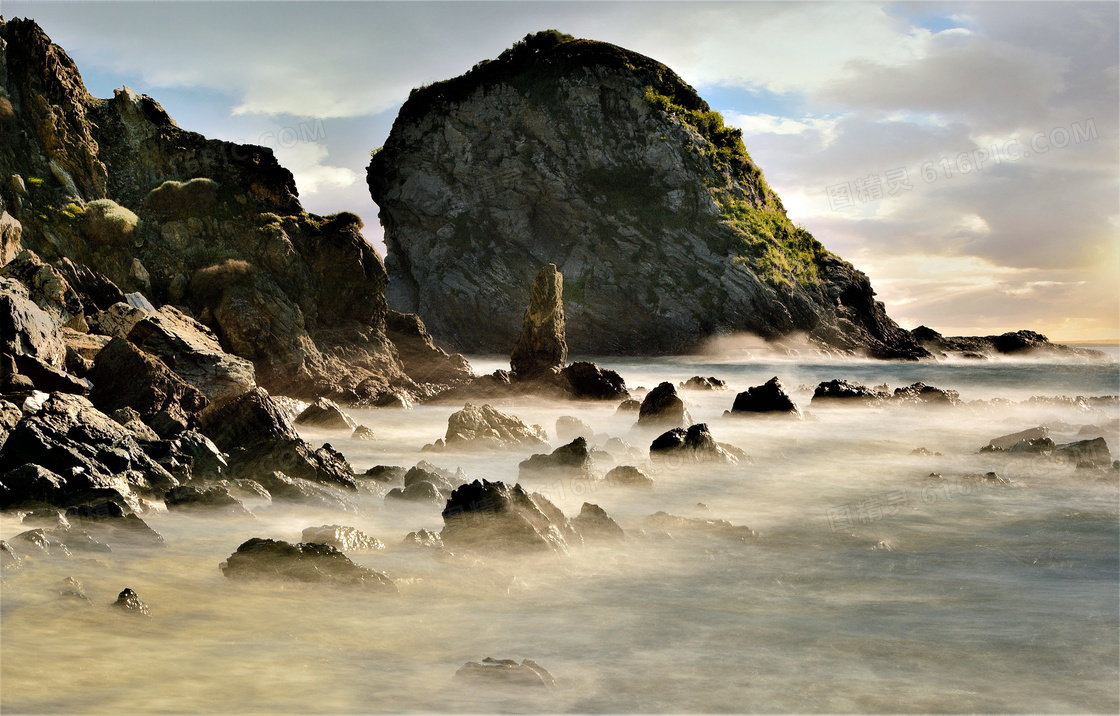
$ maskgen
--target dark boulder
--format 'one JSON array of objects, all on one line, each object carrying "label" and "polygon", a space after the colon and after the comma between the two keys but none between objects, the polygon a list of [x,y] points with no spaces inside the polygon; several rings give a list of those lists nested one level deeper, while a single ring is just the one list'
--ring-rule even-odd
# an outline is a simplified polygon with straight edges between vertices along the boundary
[{"label": "dark boulder", "polygon": [[615,541],[625,539],[625,532],[600,506],[584,502],[580,514],[571,520],[572,527],[578,531],[585,541]]},{"label": "dark boulder", "polygon": [[563,368],[567,357],[563,300],[563,277],[553,263],[539,268],[533,283],[519,336],[511,354],[511,370],[517,380],[531,380],[554,375]]},{"label": "dark boulder", "polygon": [[30,298],[27,288],[18,280],[0,277],[0,351],[12,356],[24,356],[37,359],[46,365],[60,370],[65,364],[65,346],[60,328],[57,323]]},{"label": "dark boulder", "polygon": [[411,532],[406,536],[402,543],[403,546],[438,549],[443,549],[444,545],[439,533],[423,529],[416,531]]},{"label": "dark boulder", "polygon": [[579,399],[608,400],[617,400],[627,398],[629,394],[626,388],[624,379],[615,371],[602,368],[591,362],[580,361],[571,364],[561,370],[561,376],[567,383],[570,396]]},{"label": "dark boulder", "polygon": [[351,435],[351,440],[371,441],[375,440],[375,435],[372,429],[364,425],[357,425],[354,429]]},{"label": "dark boulder", "polygon": [[218,448],[229,455],[230,471],[235,474],[255,479],[259,475],[280,471],[287,475],[325,484],[335,484],[352,490],[356,487],[352,470],[341,454],[326,446],[316,450],[300,438],[280,407],[263,388],[256,388],[243,394],[215,401],[199,414],[201,430],[213,440]]},{"label": "dark boulder", "polygon": [[[103,412],[111,413],[126,406],[137,411],[144,422],[167,427],[182,426],[178,432],[195,422],[196,416],[209,402],[199,390],[186,382],[155,357],[145,353],[123,338],[114,338],[100,351],[88,376],[94,387],[90,394],[90,401]],[[161,413],[165,416],[159,421],[151,420]],[[161,437],[172,436],[164,432]]]},{"label": "dark boulder", "polygon": [[641,404],[637,423],[637,427],[663,428],[682,427],[691,424],[691,419],[673,384],[668,382],[663,382],[647,394]]},{"label": "dark boulder", "polygon": [[741,460],[722,445],[715,441],[706,423],[700,423],[691,426],[686,430],[678,428],[668,431],[657,437],[650,445],[650,457],[656,461],[661,461],[672,458],[680,458],[690,462],[718,462],[726,464],[736,464]]},{"label": "dark boulder", "polygon": [[731,410],[731,415],[746,414],[757,414],[761,413],[788,414],[800,418],[801,412],[786,392],[782,383],[778,377],[774,377],[763,385],[752,387],[737,395]]},{"label": "dark boulder", "polygon": [[579,544],[582,540],[559,509],[540,494],[529,494],[519,485],[507,486],[503,482],[476,481],[457,487],[443,510],[444,528],[441,532],[442,539],[449,548],[490,549],[518,552],[549,551],[567,554],[569,544]]},{"label": "dark boulder", "polygon": [[0,482],[7,489],[0,491],[0,509],[8,509],[21,506],[42,503],[53,505],[63,504],[68,496],[67,480],[61,476],[36,464],[27,463],[6,472],[0,478]]},{"label": "dark boulder", "polygon": [[1016,444],[1025,440],[1035,440],[1049,437],[1049,429],[1044,426],[1040,426],[991,439],[984,451],[995,451],[1008,450]]},{"label": "dark boulder", "polygon": [[98,410],[84,397],[59,393],[50,396],[36,414],[24,417],[12,430],[0,453],[0,474],[27,464],[35,464],[64,477],[67,491],[59,505],[70,505],[94,495],[108,495],[113,490],[122,501],[135,502],[134,492],[158,494],[176,485],[177,481],[168,471],[149,456],[129,431]]},{"label": "dark boulder", "polygon": [[386,314],[386,336],[393,344],[407,375],[415,382],[450,385],[460,384],[470,380],[473,375],[468,361],[459,353],[450,354],[436,346],[423,323],[417,315],[388,310]]},{"label": "dark boulder", "polygon": [[86,382],[67,372],[65,365],[57,368],[45,362],[40,358],[26,355],[18,355],[13,358],[19,374],[31,382],[35,389],[49,393],[60,392],[84,395],[89,392],[89,386]]},{"label": "dark boulder", "polygon": [[228,579],[270,579],[314,583],[327,583],[358,587],[383,593],[398,593],[396,585],[386,575],[356,564],[333,545],[310,543],[293,544],[279,540],[253,538],[243,543],[220,567]]}]

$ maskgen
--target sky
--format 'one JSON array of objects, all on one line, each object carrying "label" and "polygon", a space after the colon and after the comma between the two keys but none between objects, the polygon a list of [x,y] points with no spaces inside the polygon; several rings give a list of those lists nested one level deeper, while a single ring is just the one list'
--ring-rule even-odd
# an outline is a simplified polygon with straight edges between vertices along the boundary
[{"label": "sky", "polygon": [[269,146],[294,174],[305,209],[322,214],[348,209],[364,217],[366,238],[384,253],[381,228],[364,180],[370,150],[384,143],[400,105],[413,87],[462,74],[479,60],[491,58],[528,33],[549,28],[622,46],[662,61],[684,78],[731,124],[742,128],[748,149],[796,223],[804,225],[829,249],[867,273],[892,318],[908,329],[925,324],[947,335],[981,335],[1027,328],[1066,342],[1120,338],[1120,145],[1118,141],[1118,7],[1116,2],[1065,3],[521,2],[5,2],[0,9],[6,17],[32,17],[75,59],[92,94],[104,98],[123,85],[155,97],[182,127],[219,139]]}]

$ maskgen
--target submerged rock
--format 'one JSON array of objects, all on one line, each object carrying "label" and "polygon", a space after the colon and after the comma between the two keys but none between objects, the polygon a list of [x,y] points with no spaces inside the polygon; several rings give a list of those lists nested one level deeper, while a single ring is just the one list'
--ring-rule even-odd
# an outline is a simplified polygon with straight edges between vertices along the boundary
[{"label": "submerged rock", "polygon": [[637,423],[638,427],[662,428],[669,427],[683,427],[691,423],[691,419],[673,384],[668,382],[663,382],[647,394],[641,404]]},{"label": "submerged rock", "polygon": [[1016,444],[1025,440],[1034,440],[1049,437],[1049,429],[1043,426],[1033,428],[991,439],[987,448],[989,450],[1008,450]]},{"label": "submerged rock", "polygon": [[500,660],[487,657],[481,662],[468,662],[456,672],[455,679],[480,688],[505,687],[539,689],[550,691],[555,688],[555,680],[550,673],[531,660],[523,660],[520,664],[514,660],[504,659]]},{"label": "submerged rock", "polygon": [[588,423],[576,417],[570,416],[560,416],[557,420],[555,425],[557,440],[563,443],[567,443],[579,437],[590,439],[594,437],[594,431]]},{"label": "submerged rock", "polygon": [[584,502],[580,514],[571,520],[572,527],[578,531],[585,541],[615,541],[625,539],[625,532],[600,506]]},{"label": "submerged rock", "polygon": [[111,500],[102,500],[97,502],[88,503],[69,508],[65,514],[72,525],[80,527],[98,537],[102,537],[111,544],[119,544],[144,546],[164,546],[164,538],[150,527],[144,520],[134,513],[126,513],[120,505]]},{"label": "submerged rock", "polygon": [[440,532],[444,543],[451,548],[497,549],[507,551],[551,551],[567,554],[569,544],[579,544],[582,540],[561,511],[539,493],[528,494],[520,485],[507,486],[503,482],[476,481],[456,488],[443,511],[444,529]]},{"label": "submerged rock", "polygon": [[424,529],[412,532],[405,537],[402,543],[404,546],[408,546],[424,548],[442,549],[444,546],[440,533],[431,531]]},{"label": "submerged rock", "polygon": [[358,426],[355,421],[334,402],[325,398],[319,398],[316,402],[311,404],[296,417],[294,424],[319,428],[355,432]]},{"label": "submerged rock", "polygon": [[745,526],[736,526],[724,520],[708,520],[683,517],[669,514],[662,511],[644,518],[643,525],[647,530],[654,530],[666,532],[672,536],[676,534],[690,534],[707,537],[713,537],[737,541],[748,541],[758,537],[758,533]]},{"label": "submerged rock", "polygon": [[622,465],[611,470],[605,475],[604,479],[608,484],[628,487],[651,488],[655,485],[655,481],[644,471],[638,467],[627,465]]},{"label": "submerged rock", "polygon": [[554,264],[549,264],[538,269],[529,296],[529,304],[525,311],[521,331],[511,354],[511,370],[515,380],[531,380],[553,376],[563,368],[567,358],[567,349],[563,300],[563,278]]},{"label": "submerged rock", "polygon": [[372,429],[364,425],[358,425],[353,431],[351,435],[352,440],[372,441],[375,440],[375,435]]},{"label": "submerged rock", "polygon": [[7,541],[0,540],[0,572],[6,573],[19,571],[23,567],[22,560],[13,550]]},{"label": "submerged rock", "polygon": [[382,542],[353,527],[337,525],[324,525],[317,527],[308,527],[303,530],[301,540],[305,543],[327,544],[345,552],[371,551],[384,550],[385,546]]},{"label": "submerged rock", "polygon": [[801,417],[801,412],[786,392],[782,383],[779,378],[775,376],[763,385],[752,387],[736,396],[730,413],[734,415],[768,413],[787,414],[796,417]]},{"label": "submerged rock", "polygon": [[399,466],[376,465],[367,469],[363,476],[384,483],[394,483],[402,480],[407,472],[406,468]]},{"label": "submerged rock", "polygon": [[1054,455],[1066,460],[1080,468],[1107,468],[1111,466],[1112,460],[1111,454],[1104,438],[1097,438],[1089,440],[1083,440],[1059,446],[1054,450]]},{"label": "submerged rock", "polygon": [[639,413],[641,408],[642,402],[634,399],[626,399],[619,403],[615,414],[632,413]]},{"label": "submerged rock", "polygon": [[136,593],[131,588],[125,588],[118,596],[117,600],[112,605],[113,607],[128,612],[150,617],[150,610],[148,606],[140,600]]},{"label": "submerged rock", "polygon": [[383,574],[354,563],[336,547],[327,544],[307,543],[294,544],[279,540],[253,538],[243,543],[220,566],[224,575],[230,579],[273,579],[302,582],[329,583],[360,587],[380,592],[397,593],[397,588],[393,581]]},{"label": "submerged rock", "polygon": [[387,493],[385,497],[386,501],[395,500],[423,503],[443,504],[447,497],[437,485],[425,480],[421,480],[401,488],[394,488]]}]

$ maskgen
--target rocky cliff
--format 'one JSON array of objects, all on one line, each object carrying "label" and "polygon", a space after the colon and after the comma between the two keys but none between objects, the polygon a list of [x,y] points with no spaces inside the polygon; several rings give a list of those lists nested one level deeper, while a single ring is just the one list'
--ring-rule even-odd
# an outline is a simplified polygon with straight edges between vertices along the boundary
[{"label": "rocky cliff", "polygon": [[504,352],[517,338],[524,298],[539,267],[554,262],[563,273],[568,343],[575,353],[632,354],[684,352],[712,336],[746,330],[771,339],[802,332],[820,345],[885,357],[921,357],[929,354],[887,316],[864,274],[831,253],[790,219],[734,130],[670,69],[649,58],[609,44],[582,40],[552,31],[531,35],[493,61],[483,61],[462,76],[412,91],[383,147],[373,153],[367,180],[387,235],[390,305],[420,314],[434,335],[465,350]]},{"label": "rocky cliff", "polygon": [[[308,397],[326,394],[353,400],[371,399],[390,392],[424,393],[401,360],[386,329],[386,272],[380,257],[362,237],[360,219],[349,212],[323,218],[303,211],[291,173],[279,165],[269,148],[212,140],[180,128],[154,99],[124,87],[107,100],[90,96],[73,61],[30,20],[0,21],[0,235],[4,264],[21,249],[30,249],[60,270],[87,300],[86,313],[107,309],[95,297],[108,295],[110,304],[121,292],[100,290],[110,286],[145,295],[156,307],[171,303],[212,330],[225,350],[254,361],[258,382],[272,391]],[[419,375],[437,374],[452,382],[470,372],[433,347],[422,326],[404,332]]]}]

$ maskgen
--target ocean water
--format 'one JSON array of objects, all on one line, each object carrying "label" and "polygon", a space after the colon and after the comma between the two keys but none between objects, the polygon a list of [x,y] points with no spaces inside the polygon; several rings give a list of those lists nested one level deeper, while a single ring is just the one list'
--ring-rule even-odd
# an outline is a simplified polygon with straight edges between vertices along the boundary
[{"label": "ocean water", "polygon": [[[1120,708],[1120,517],[1116,473],[1088,473],[1049,458],[1016,459],[978,452],[991,438],[1046,423],[1058,443],[1076,440],[1084,425],[1104,436],[1114,457],[1120,457],[1119,412],[1051,402],[1019,403],[1033,396],[1099,396],[1120,393],[1117,364],[1014,361],[909,364],[736,355],[735,359],[598,360],[622,373],[632,388],[708,374],[729,381],[730,391],[682,392],[695,422],[707,422],[716,439],[743,448],[753,461],[735,466],[665,463],[650,468],[658,485],[648,492],[577,481],[528,480],[525,487],[542,492],[572,517],[585,501],[600,505],[629,533],[622,544],[577,547],[567,556],[448,555],[397,546],[409,531],[442,527],[438,506],[404,507],[363,492],[349,512],[253,504],[254,520],[219,520],[156,511],[144,517],[166,540],[167,548],[28,559],[22,572],[6,574],[0,592],[0,709],[4,712],[118,712],[329,713],[374,712],[1117,712]],[[303,528],[323,524],[354,525],[389,545],[385,551],[352,555],[355,561],[388,573],[401,588],[399,598],[315,585],[231,582],[217,566],[250,536],[298,541]],[[360,472],[375,464],[411,466],[422,459],[481,478],[513,482],[527,453],[420,453],[421,446],[443,436],[452,405],[401,411],[352,411],[377,437],[370,443],[323,431],[302,431],[315,445],[330,441]],[[982,407],[821,407],[809,404],[813,385],[835,377],[896,387],[918,381],[959,391],[965,401],[1005,399]],[[553,441],[557,416],[577,415],[602,432],[647,448],[651,435],[632,432],[634,415],[617,415],[614,404],[564,403],[528,399],[496,403],[499,409],[545,427]],[[462,663],[487,657],[535,660],[557,678],[553,693],[466,689],[452,677]],[[805,420],[725,419],[735,393],[779,375],[806,413]],[[748,525],[758,538],[736,543],[708,535],[640,533],[643,518],[658,511]],[[152,618],[136,618],[107,607],[126,586],[150,606]],[[81,580],[93,604],[86,607],[57,597],[57,581],[69,575]],[[0,524],[4,540],[25,529],[8,514]],[[476,372],[505,367],[500,359],[474,358]],[[1012,482],[1001,487],[974,478],[990,470]],[[911,455],[918,446],[940,455]]]}]

